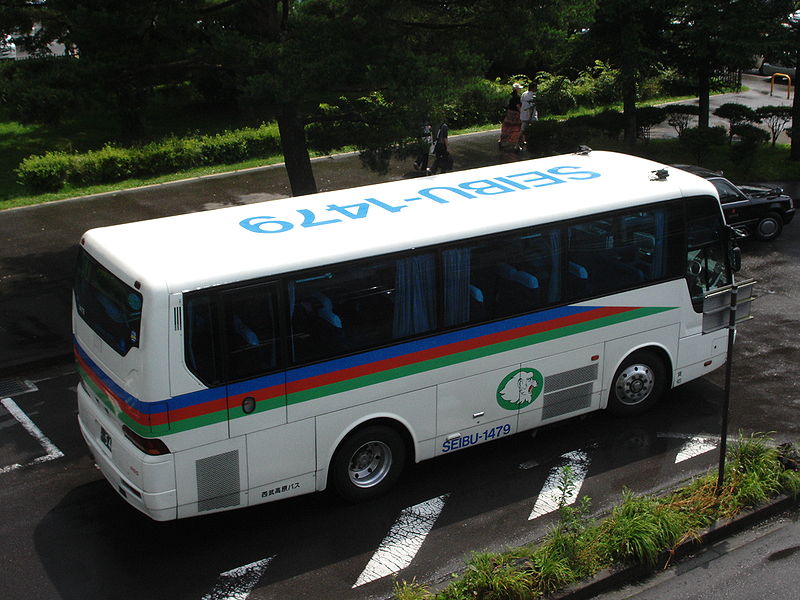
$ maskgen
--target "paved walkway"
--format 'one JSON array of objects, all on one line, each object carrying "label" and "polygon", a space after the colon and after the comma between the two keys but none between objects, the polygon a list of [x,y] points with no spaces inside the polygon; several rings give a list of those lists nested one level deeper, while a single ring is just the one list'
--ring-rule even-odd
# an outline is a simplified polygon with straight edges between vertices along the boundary
[{"label": "paved walkway", "polygon": [[[71,354],[70,291],[73,267],[80,237],[84,231],[94,227],[263,201],[290,195],[288,180],[282,164],[220,175],[194,179],[4,211],[0,212],[0,372],[7,372],[33,363],[67,358]],[[387,174],[379,175],[364,168],[355,154],[315,159],[313,167],[319,190],[339,189],[419,176],[411,167],[411,161],[394,163]],[[519,160],[526,156],[497,151],[497,130],[451,137],[451,149],[459,170]],[[769,97],[769,78],[745,75],[746,92],[717,96],[712,99],[712,109],[725,102],[739,102],[754,106],[770,104],[788,104],[783,85],[780,94]],[[653,132],[653,136],[675,136],[672,128],[664,125]]]}]

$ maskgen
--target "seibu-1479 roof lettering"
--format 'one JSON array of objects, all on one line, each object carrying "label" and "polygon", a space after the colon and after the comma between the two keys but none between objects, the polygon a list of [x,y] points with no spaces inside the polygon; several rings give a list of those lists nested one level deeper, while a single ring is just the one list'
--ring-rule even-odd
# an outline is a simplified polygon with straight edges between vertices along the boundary
[{"label": "seibu-1479 roof lettering", "polygon": [[288,232],[296,227],[307,228],[336,224],[349,220],[364,219],[378,211],[385,213],[397,213],[419,202],[433,201],[438,204],[448,204],[453,200],[499,195],[600,177],[600,173],[586,170],[580,167],[564,165],[551,168],[544,171],[530,171],[461,183],[456,186],[438,186],[419,189],[416,196],[387,202],[376,198],[367,198],[352,204],[330,204],[322,211],[315,211],[307,208],[295,209],[297,216],[254,216],[241,221],[240,225],[247,230],[256,233],[271,234]]}]

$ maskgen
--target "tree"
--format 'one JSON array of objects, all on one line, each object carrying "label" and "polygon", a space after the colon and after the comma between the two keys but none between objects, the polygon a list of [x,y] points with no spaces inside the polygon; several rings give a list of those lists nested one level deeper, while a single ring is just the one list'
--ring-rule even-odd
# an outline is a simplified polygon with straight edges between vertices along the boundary
[{"label": "tree", "polygon": [[745,105],[734,103],[725,103],[714,111],[714,115],[720,118],[727,120],[729,124],[729,144],[731,143],[735,132],[735,128],[739,125],[759,122],[759,118],[755,110]]},{"label": "tree", "polygon": [[[34,20],[46,24],[41,35],[73,44],[80,50],[84,91],[117,111],[130,135],[142,130],[141,112],[156,86],[188,84],[216,98],[231,101],[257,118],[277,120],[290,183],[294,195],[316,191],[305,135],[306,124],[327,119],[351,123],[349,144],[384,148],[416,132],[423,116],[445,103],[449,85],[482,72],[487,62],[473,50],[475,37],[492,38],[490,27],[511,27],[496,16],[496,7],[488,0],[469,0],[459,3],[400,0],[390,3],[377,0],[122,0],[108,3],[103,0],[52,0],[34,5],[36,14],[8,13],[10,18]],[[321,110],[323,106],[339,108],[334,111]]]},{"label": "tree", "polygon": [[629,145],[635,144],[638,130],[636,115],[637,86],[643,77],[658,65],[663,41],[663,33],[668,18],[665,2],[658,0],[653,1],[637,0],[607,0],[599,5],[589,35],[596,52],[601,53],[614,66],[620,70],[620,79],[623,101],[623,111],[625,118],[625,142]]},{"label": "tree", "polygon": [[[800,2],[795,1],[790,3],[789,8],[780,22],[780,26],[777,32],[772,38],[768,51],[772,59],[779,64],[795,67],[796,73],[800,71]],[[792,132],[800,131],[800,99],[795,89],[794,98],[791,111],[792,119]],[[800,161],[800,136],[793,135],[791,139],[790,160]]]},{"label": "tree", "polygon": [[770,36],[776,32],[782,17],[788,13],[792,0],[675,0],[669,31],[674,62],[688,72],[693,72],[696,78],[699,103],[699,126],[706,129],[709,124],[710,93],[712,76],[715,71],[723,68],[734,69],[744,69],[752,66],[754,56],[762,54],[769,45]]},{"label": "tree", "polygon": [[774,147],[781,132],[785,130],[787,126],[792,120],[792,108],[787,106],[763,106],[756,109],[756,114],[761,122],[765,123],[770,131],[772,147]]}]

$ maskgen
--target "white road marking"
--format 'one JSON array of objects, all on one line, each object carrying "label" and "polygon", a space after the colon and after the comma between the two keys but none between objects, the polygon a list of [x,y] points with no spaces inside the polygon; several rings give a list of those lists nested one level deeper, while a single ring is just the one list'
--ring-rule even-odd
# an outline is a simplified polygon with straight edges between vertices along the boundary
[{"label": "white road marking", "polygon": [[274,556],[273,556],[221,573],[218,578],[214,588],[210,593],[203,596],[202,600],[246,600],[253,589],[257,584]]},{"label": "white road marking", "polygon": [[[528,520],[532,520],[558,510],[562,492],[559,488],[563,466],[551,469]],[[565,459],[572,470],[573,486],[570,494],[564,500],[567,505],[572,504],[577,500],[591,461],[586,453],[582,451],[573,451],[563,454],[561,458]]]},{"label": "white road marking", "polygon": [[32,436],[37,440],[44,450],[46,454],[33,460],[25,465],[17,463],[0,468],[0,474],[12,471],[27,466],[41,463],[57,459],[63,457],[63,452],[54,445],[39,429],[19,406],[10,398],[2,398],[0,402],[8,411],[23,427]]},{"label": "white road marking", "polygon": [[352,587],[355,588],[384,577],[396,573],[410,565],[443,509],[448,494],[446,494],[404,509],[355,583]]},{"label": "white road marking", "polygon": [[686,434],[658,433],[657,436],[663,438],[670,438],[686,440],[678,452],[675,459],[675,464],[679,463],[704,453],[714,450],[718,447],[719,439],[714,436],[694,436]]}]

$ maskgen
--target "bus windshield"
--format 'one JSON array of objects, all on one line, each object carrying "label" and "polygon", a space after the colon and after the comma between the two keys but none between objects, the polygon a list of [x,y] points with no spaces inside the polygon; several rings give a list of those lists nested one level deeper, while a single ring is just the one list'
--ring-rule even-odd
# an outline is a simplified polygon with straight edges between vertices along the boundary
[{"label": "bus windshield", "polygon": [[132,347],[138,347],[139,343],[142,303],[142,295],[119,279],[82,250],[79,257],[74,289],[77,312],[96,334],[119,354],[125,356]]}]

